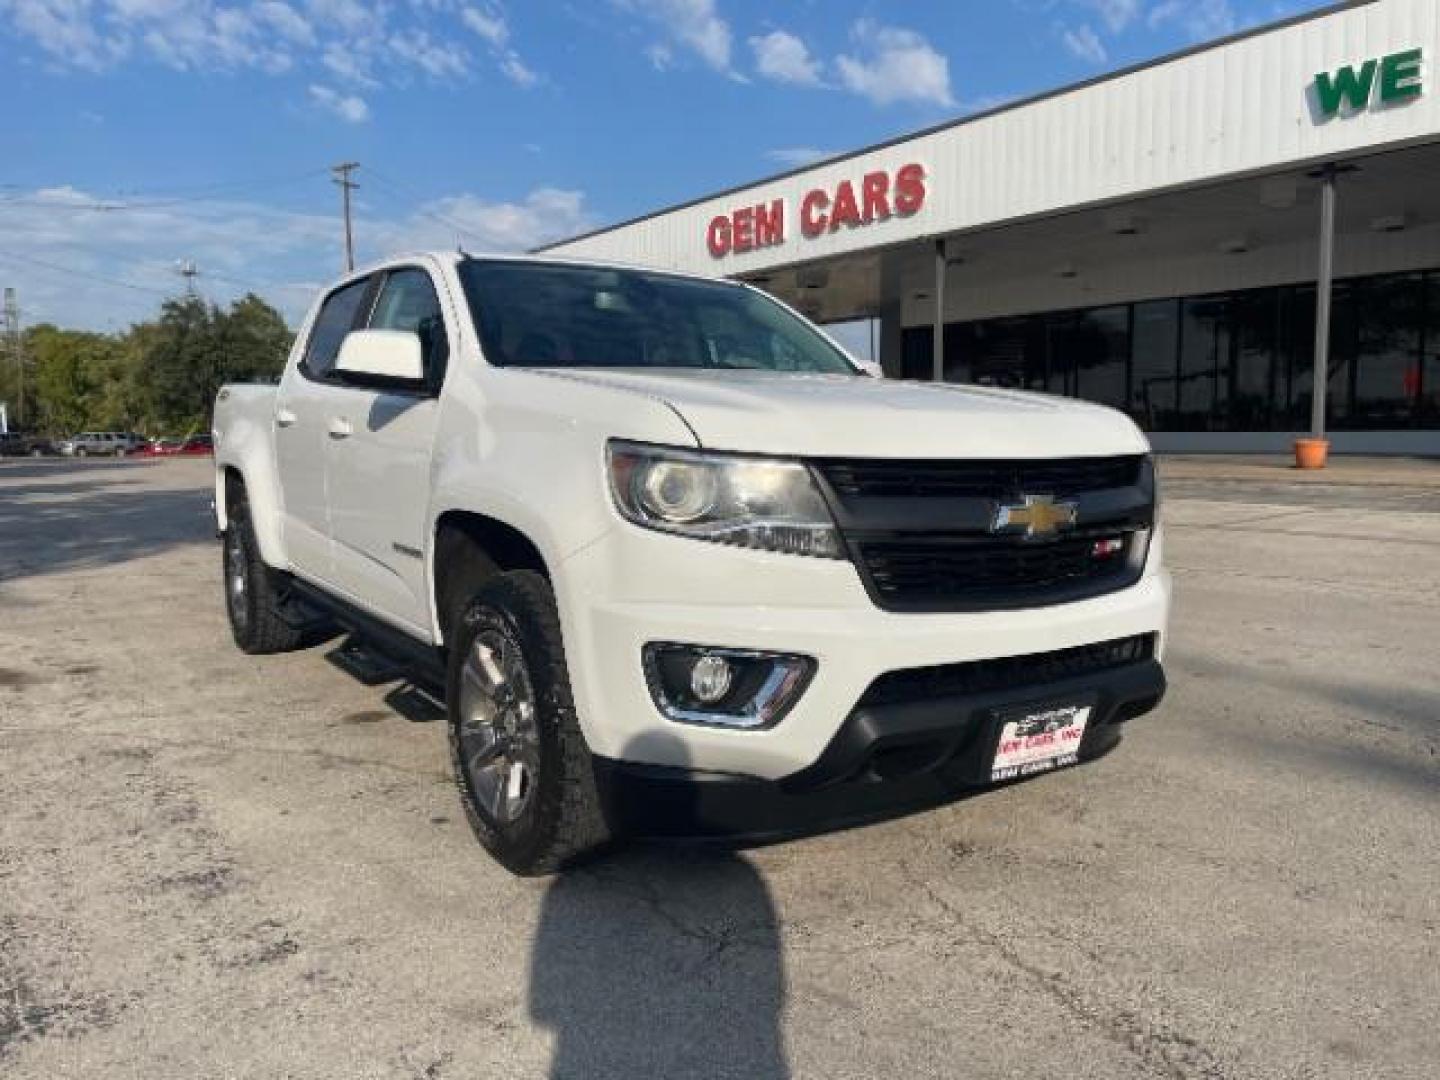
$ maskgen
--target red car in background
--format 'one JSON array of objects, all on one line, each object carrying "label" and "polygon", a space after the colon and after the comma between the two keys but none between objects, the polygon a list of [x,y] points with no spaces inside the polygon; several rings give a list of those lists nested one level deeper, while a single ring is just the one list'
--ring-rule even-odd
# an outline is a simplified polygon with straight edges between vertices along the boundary
[{"label": "red car in background", "polygon": [[213,456],[214,451],[213,438],[209,433],[204,435],[194,435],[186,438],[174,452],[175,456]]},{"label": "red car in background", "polygon": [[213,456],[213,439],[211,435],[191,435],[183,439],[171,438],[156,438],[141,449],[134,451],[134,456],[149,457],[190,456]]}]

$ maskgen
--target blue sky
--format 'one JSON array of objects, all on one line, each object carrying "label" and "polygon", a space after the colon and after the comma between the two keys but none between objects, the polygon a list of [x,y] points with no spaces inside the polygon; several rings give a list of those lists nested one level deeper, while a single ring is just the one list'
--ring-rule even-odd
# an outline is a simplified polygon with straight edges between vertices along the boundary
[{"label": "blue sky", "polygon": [[181,288],[176,261],[194,260],[202,292],[221,302],[252,287],[297,321],[313,292],[340,268],[339,198],[326,166],[358,160],[357,236],[362,259],[420,246],[520,249],[776,172],[826,152],[845,150],[1109,71],[1322,4],[1268,0],[799,0],[786,4],[740,0],[387,0],[0,0],[0,91],[8,103],[5,148],[0,155],[0,283],[18,287],[24,320],[120,330]]}]

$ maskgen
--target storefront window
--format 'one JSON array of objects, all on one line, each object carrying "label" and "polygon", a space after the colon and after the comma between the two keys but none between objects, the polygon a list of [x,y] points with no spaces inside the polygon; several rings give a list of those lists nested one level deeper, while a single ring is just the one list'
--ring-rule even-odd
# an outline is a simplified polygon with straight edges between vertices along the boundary
[{"label": "storefront window", "polygon": [[1047,359],[1046,379],[1044,388],[1047,392],[1058,395],[1073,395],[1076,315],[1070,311],[1041,316],[1046,341]]},{"label": "storefront window", "polygon": [[1417,423],[1427,426],[1440,425],[1440,271],[1433,271],[1426,276],[1424,299],[1424,317],[1422,323],[1421,361],[1416,367],[1412,384],[1417,405],[1415,412]]},{"label": "storefront window", "polygon": [[1311,420],[1315,309],[1315,290],[1313,286],[1296,286],[1282,290],[1282,344],[1285,368],[1288,373],[1288,387],[1282,398],[1284,405],[1280,427],[1298,432],[1308,430]]},{"label": "storefront window", "polygon": [[1388,276],[1355,283],[1356,352],[1354,357],[1352,410],[1346,419],[1348,427],[1376,429],[1406,427],[1416,422],[1420,407],[1419,364],[1424,277],[1417,274]]},{"label": "storefront window", "polygon": [[1083,311],[1077,315],[1072,337],[1075,378],[1074,394],[1084,399],[1123,409],[1127,401],[1130,348],[1129,310],[1127,304]]},{"label": "storefront window", "polygon": [[1184,300],[1182,304],[1180,362],[1178,377],[1178,408],[1175,430],[1209,430],[1224,427],[1218,420],[1221,411],[1217,407],[1217,375],[1222,366],[1229,363],[1228,297],[1198,297]]},{"label": "storefront window", "polygon": [[1016,317],[990,320],[974,324],[974,333],[969,336],[965,347],[975,383],[1000,388],[1043,390],[1046,384],[1045,345],[1042,320],[1035,317]]},{"label": "storefront window", "polygon": [[902,378],[929,381],[933,376],[933,328],[928,326],[905,328],[902,335]]},{"label": "storefront window", "polygon": [[[1223,294],[948,324],[946,331],[946,375],[949,380],[1070,395],[1124,409],[1147,431],[1305,431],[1310,423],[1315,307],[1314,285],[1293,285]],[[1327,423],[1338,429],[1375,429],[1440,425],[1440,271],[1337,280],[1333,288]],[[931,329],[927,326],[904,331],[904,374],[910,378],[931,378]]]},{"label": "storefront window", "polygon": [[1235,295],[1229,304],[1230,334],[1233,349],[1227,371],[1228,429],[1243,431],[1275,430],[1283,425],[1277,423],[1277,400],[1283,389],[1279,341],[1280,337],[1280,289],[1266,289]]},{"label": "storefront window", "polygon": [[1133,369],[1130,396],[1130,415],[1146,430],[1168,430],[1173,427],[1176,402],[1176,372],[1179,324],[1179,303],[1175,300],[1164,300],[1134,304]]}]

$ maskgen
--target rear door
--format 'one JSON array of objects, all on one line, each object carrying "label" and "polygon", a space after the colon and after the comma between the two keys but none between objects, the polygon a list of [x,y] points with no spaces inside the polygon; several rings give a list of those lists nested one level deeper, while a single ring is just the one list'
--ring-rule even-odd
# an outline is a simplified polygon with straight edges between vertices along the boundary
[{"label": "rear door", "polygon": [[314,318],[300,362],[286,371],[276,397],[275,448],[283,506],[282,526],[284,545],[293,568],[306,577],[332,583],[334,574],[326,483],[326,450],[331,437],[329,426],[349,391],[335,381],[333,369],[343,337],[365,318],[372,281],[369,277],[347,283],[328,295]]},{"label": "rear door", "polygon": [[350,385],[330,421],[336,434],[327,444],[327,472],[336,582],[346,592],[374,611],[426,638],[430,637],[424,554],[430,489],[430,466],[439,405],[438,396],[448,362],[451,341],[457,340],[453,309],[443,301],[443,285],[427,266],[418,265],[390,267],[378,283],[367,328],[410,332],[420,337],[426,376],[416,384]]}]

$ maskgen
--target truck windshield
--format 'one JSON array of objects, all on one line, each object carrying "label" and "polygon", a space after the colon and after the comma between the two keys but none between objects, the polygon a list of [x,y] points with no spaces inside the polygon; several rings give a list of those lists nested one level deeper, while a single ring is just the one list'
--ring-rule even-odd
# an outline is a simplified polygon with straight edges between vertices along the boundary
[{"label": "truck windshield", "polygon": [[748,287],[642,271],[535,262],[471,259],[460,263],[460,275],[487,361],[496,366],[537,367],[739,369],[855,375],[861,374],[844,355],[815,330],[775,302]]}]

